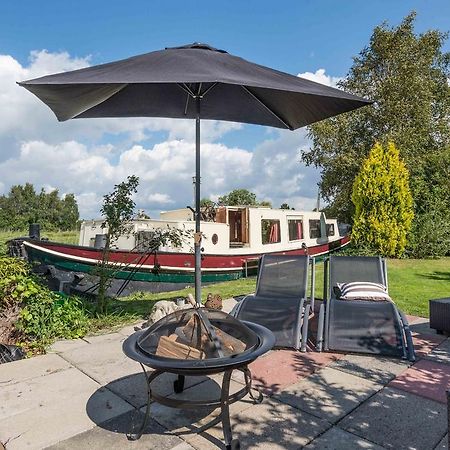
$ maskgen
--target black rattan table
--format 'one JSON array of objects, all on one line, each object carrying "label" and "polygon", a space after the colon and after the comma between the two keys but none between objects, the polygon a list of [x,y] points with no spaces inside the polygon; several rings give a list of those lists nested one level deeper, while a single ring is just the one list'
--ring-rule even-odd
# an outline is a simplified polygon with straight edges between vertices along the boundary
[{"label": "black rattan table", "polygon": [[433,299],[429,300],[430,322],[430,328],[435,329],[438,334],[450,333],[450,298],[441,298],[439,299]]}]

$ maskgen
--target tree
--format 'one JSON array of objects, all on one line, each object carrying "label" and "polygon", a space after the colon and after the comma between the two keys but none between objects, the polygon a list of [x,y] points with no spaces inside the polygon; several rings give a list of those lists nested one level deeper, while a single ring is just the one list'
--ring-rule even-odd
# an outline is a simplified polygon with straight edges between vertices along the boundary
[{"label": "tree", "polygon": [[[103,204],[100,211],[104,220],[102,224],[102,228],[106,229],[106,236],[105,243],[102,253],[102,258],[94,272],[99,278],[98,287],[96,311],[101,314],[106,313],[108,300],[107,291],[118,268],[116,264],[110,263],[109,258],[111,249],[115,247],[120,236],[132,234],[135,203],[132,197],[137,191],[139,180],[138,176],[127,176],[127,180],[116,185],[111,193],[104,195],[103,200]],[[193,233],[184,229],[172,228],[168,226],[167,228],[153,228],[151,238],[142,242],[145,253],[156,253],[160,246],[165,246],[180,247],[189,238],[193,238]]]},{"label": "tree", "polygon": [[228,194],[223,196],[219,197],[218,201],[220,205],[221,204],[229,206],[244,206],[242,205],[251,206],[255,206],[259,203],[257,203],[256,195],[246,189],[235,189]]},{"label": "tree", "polygon": [[[321,169],[320,189],[323,197],[330,205],[329,212],[345,222],[349,222],[354,212],[353,206],[349,200],[354,180],[375,141],[386,144],[389,140],[395,142],[410,173],[410,182],[415,205],[414,235],[425,233],[420,228],[422,214],[430,210],[434,203],[447,202],[443,196],[448,196],[448,179],[443,176],[431,180],[430,174],[435,166],[436,158],[450,159],[450,88],[447,81],[450,75],[450,54],[441,51],[447,35],[437,30],[430,30],[422,34],[415,34],[414,29],[415,13],[410,13],[398,27],[390,28],[384,23],[374,29],[369,45],[356,57],[347,77],[339,83],[339,87],[349,92],[367,97],[375,102],[373,106],[367,106],[351,113],[328,119],[310,127],[310,136],[312,140],[312,148],[302,154],[304,161]],[[447,223],[450,231],[450,213],[447,209],[440,211],[443,223]]]},{"label": "tree", "polygon": [[296,208],[291,208],[287,203],[283,203],[280,205],[280,209],[289,210],[293,210]]},{"label": "tree", "polygon": [[200,207],[211,207],[215,206],[215,202],[207,198],[202,198],[200,201]]},{"label": "tree", "polygon": [[96,308],[98,313],[105,313],[107,306],[107,292],[114,274],[114,267],[109,262],[110,251],[115,245],[119,237],[125,234],[129,234],[131,230],[130,224],[133,218],[135,203],[132,198],[132,195],[137,192],[139,181],[138,176],[127,176],[127,180],[116,185],[111,193],[104,195],[103,204],[100,211],[104,220],[102,227],[107,229],[105,243],[102,253],[102,259],[97,268],[96,273],[99,277],[97,300],[97,304]]},{"label": "tree", "polygon": [[76,200],[73,194],[67,194],[64,198],[60,198],[58,190],[54,190],[47,192],[43,189],[37,194],[34,187],[30,182],[23,185],[12,186],[9,192],[6,196],[0,196],[0,228],[15,231],[25,231],[30,223],[39,223],[43,229],[48,231],[55,230],[59,230],[63,231],[72,230],[77,227],[79,218],[78,207]]},{"label": "tree", "polygon": [[256,194],[246,189],[236,189],[227,194],[218,198],[218,204],[229,206],[263,206],[272,207],[271,203],[265,200],[261,201],[257,200]]},{"label": "tree", "polygon": [[353,184],[352,201],[355,207],[354,223],[352,231],[352,240],[355,245],[363,248],[370,249],[386,257],[399,257],[403,255],[407,241],[407,236],[410,231],[413,217],[413,201],[409,185],[409,173],[400,157],[399,151],[392,142],[384,146],[377,142],[370,152]]}]

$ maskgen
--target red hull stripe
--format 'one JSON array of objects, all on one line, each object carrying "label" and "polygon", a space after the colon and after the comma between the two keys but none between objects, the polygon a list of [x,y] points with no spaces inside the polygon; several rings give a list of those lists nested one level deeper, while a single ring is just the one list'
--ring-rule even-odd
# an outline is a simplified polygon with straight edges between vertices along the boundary
[{"label": "red hull stripe", "polygon": [[[163,267],[167,267],[183,269],[188,271],[195,268],[194,255],[189,253],[181,253],[159,252],[156,256],[123,250],[112,250],[110,254],[110,262],[125,265],[154,266],[155,263]],[[29,245],[35,247],[59,253],[61,255],[68,255],[70,259],[83,258],[91,260],[101,260],[101,250],[95,248],[72,245],[68,245],[46,241],[33,241],[29,242],[25,241],[25,245]],[[262,254],[242,254],[240,255],[202,255],[202,269],[219,270],[243,268],[245,261],[256,261]],[[349,241],[348,235],[335,241],[320,245],[313,246],[308,248],[308,252],[310,256],[315,256],[322,255],[346,245]],[[300,249],[272,252],[269,253],[291,255],[304,254],[304,249]]]}]

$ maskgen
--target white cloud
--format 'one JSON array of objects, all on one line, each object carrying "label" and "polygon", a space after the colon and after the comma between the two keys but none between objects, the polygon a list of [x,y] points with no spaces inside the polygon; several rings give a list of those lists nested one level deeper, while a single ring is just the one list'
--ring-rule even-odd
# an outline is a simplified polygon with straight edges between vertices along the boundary
[{"label": "white cloud", "polygon": [[[58,123],[48,108],[26,90],[17,86],[15,82],[51,73],[84,67],[90,64],[90,58],[72,58],[68,53],[31,52],[29,65],[23,66],[11,56],[0,54],[0,193],[5,193],[14,184],[33,183],[36,188],[58,189],[61,194],[75,193],[83,218],[98,217],[103,195],[128,176],[134,174],[140,177],[139,192],[135,199],[137,208],[144,209],[153,217],[157,216],[160,209],[183,207],[193,202],[192,177],[194,173],[195,149],[195,126],[192,120],[152,119],[147,118],[76,120]],[[236,188],[246,188],[256,193],[258,198],[268,200],[276,207],[285,202],[297,209],[312,209],[315,205],[319,172],[300,163],[300,149],[309,145],[305,129],[293,132],[262,128],[260,138],[265,140],[251,150],[225,145],[223,137],[230,131],[244,128],[241,124],[212,121],[202,121],[201,172],[201,196],[214,199]],[[328,76],[322,68],[313,73],[300,74],[306,78],[334,86],[339,78]],[[163,132],[164,136],[153,137],[151,146],[146,139],[155,132]]]},{"label": "white cloud", "polygon": [[332,87],[337,87],[337,83],[343,78],[339,77],[334,77],[326,74],[326,70],[322,68],[312,72],[308,72],[300,73],[296,76],[303,78]]},{"label": "white cloud", "polygon": [[176,203],[171,199],[169,195],[165,194],[157,193],[153,193],[155,194],[150,194],[148,197],[148,201],[152,203],[161,204],[159,205],[171,204]]}]

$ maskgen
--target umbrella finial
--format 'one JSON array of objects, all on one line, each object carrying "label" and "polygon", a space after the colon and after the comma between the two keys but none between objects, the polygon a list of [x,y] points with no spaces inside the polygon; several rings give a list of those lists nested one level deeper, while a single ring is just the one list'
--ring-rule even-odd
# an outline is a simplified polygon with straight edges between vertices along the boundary
[{"label": "umbrella finial", "polygon": [[194,43],[185,45],[184,46],[170,47],[166,47],[166,50],[185,49],[198,49],[205,50],[214,51],[222,53],[228,53],[224,50],[215,48],[205,43],[195,42]]}]

